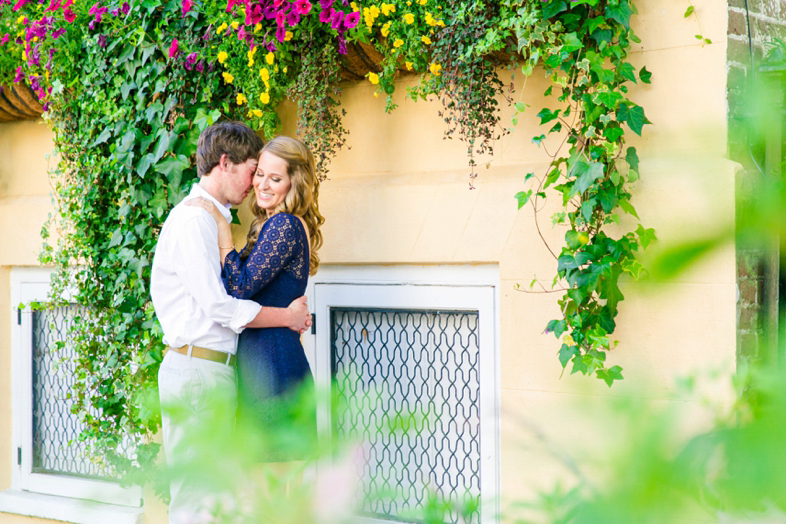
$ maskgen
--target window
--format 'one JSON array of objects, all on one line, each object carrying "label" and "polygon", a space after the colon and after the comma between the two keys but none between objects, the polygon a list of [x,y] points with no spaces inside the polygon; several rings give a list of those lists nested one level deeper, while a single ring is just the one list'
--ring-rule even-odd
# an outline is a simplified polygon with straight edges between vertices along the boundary
[{"label": "window", "polygon": [[[80,309],[74,305],[39,311],[29,309],[17,310],[17,305],[47,301],[50,271],[43,269],[14,269],[11,273],[12,334],[12,449],[14,454],[11,490],[0,494],[0,511],[79,522],[98,521],[102,518],[111,518],[113,522],[134,522],[141,511],[141,490],[137,488],[126,489],[104,477],[101,470],[86,454],[86,446],[77,440],[82,428],[77,415],[70,413],[71,401],[66,397],[74,381],[73,353],[67,338],[68,329]],[[88,503],[73,504],[72,500],[92,501]]]},{"label": "window", "polygon": [[[326,407],[318,413],[320,428],[331,428],[335,436],[359,436],[365,441],[365,466],[360,474],[365,495],[361,516],[376,522],[401,521],[418,509],[435,493],[458,501],[472,500],[480,505],[466,522],[485,523],[496,522],[498,483],[498,420],[496,308],[498,276],[494,267],[405,267],[321,268],[311,287],[311,299],[315,314],[313,369],[318,386],[331,386],[341,406],[332,421]],[[447,517],[447,522],[464,522],[455,511]],[[392,426],[409,426],[405,431],[377,431]]]}]

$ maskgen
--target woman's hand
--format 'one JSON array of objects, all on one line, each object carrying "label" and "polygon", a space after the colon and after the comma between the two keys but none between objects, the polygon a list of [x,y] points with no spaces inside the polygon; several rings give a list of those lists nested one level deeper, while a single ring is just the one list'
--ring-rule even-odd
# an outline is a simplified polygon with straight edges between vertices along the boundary
[{"label": "woman's hand", "polygon": [[220,261],[223,268],[226,255],[234,249],[234,242],[229,224],[225,218],[217,208],[213,202],[202,197],[196,197],[185,202],[185,204],[194,207],[200,207],[209,212],[216,222],[218,229],[218,243],[220,254]]},{"label": "woman's hand", "polygon": [[208,211],[217,223],[217,224],[221,225],[222,222],[226,223],[226,220],[219,210],[217,208],[213,202],[203,197],[196,197],[185,202],[185,205],[196,207],[200,207]]}]

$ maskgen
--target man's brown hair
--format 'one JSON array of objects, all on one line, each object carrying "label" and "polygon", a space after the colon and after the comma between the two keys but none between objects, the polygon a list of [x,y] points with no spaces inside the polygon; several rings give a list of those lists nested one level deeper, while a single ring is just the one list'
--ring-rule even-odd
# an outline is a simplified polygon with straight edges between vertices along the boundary
[{"label": "man's brown hair", "polygon": [[224,121],[210,126],[201,133],[198,140],[196,156],[197,166],[197,173],[200,178],[208,173],[219,164],[221,155],[226,153],[229,160],[235,164],[241,164],[250,158],[257,158],[264,144],[261,138],[250,128],[245,123],[234,121]]}]

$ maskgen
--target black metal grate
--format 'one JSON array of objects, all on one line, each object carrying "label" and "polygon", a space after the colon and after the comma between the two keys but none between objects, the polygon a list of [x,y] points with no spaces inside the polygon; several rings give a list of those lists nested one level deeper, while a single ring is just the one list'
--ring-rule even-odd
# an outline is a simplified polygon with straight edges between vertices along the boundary
[{"label": "black metal grate", "polygon": [[33,473],[60,474],[106,478],[103,469],[89,460],[86,445],[77,439],[83,428],[78,415],[71,413],[72,402],[67,396],[75,381],[74,353],[69,340],[70,329],[82,309],[76,306],[66,306],[32,312],[33,414]]},{"label": "black metal grate", "polygon": [[478,312],[331,308],[332,369],[340,407],[334,424],[337,435],[362,438],[366,447],[365,465],[361,473],[365,496],[361,502],[364,514],[377,518],[414,521],[406,516],[414,514],[434,496],[460,503],[475,502],[474,509],[463,515],[455,508],[448,511],[444,521],[475,523],[481,521],[477,503],[480,497],[480,406]]}]

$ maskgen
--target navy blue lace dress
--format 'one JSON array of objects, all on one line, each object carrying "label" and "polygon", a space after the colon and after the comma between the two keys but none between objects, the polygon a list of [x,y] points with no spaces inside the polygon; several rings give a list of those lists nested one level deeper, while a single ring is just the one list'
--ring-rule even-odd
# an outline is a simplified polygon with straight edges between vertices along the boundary
[{"label": "navy blue lace dress", "polygon": [[[313,377],[300,340],[300,335],[291,329],[281,328],[247,328],[239,336],[237,355],[238,394],[238,422],[259,429],[263,448],[259,452],[259,459],[273,461],[301,459],[315,436],[315,411],[313,407]],[[264,306],[287,307],[292,301],[305,293],[309,271],[309,247],[306,232],[299,218],[290,214],[278,213],[264,223],[256,243],[246,258],[233,250],[226,256],[222,276],[228,293],[237,298],[250,299]]]}]

